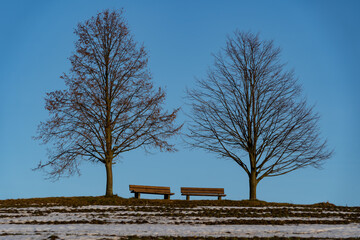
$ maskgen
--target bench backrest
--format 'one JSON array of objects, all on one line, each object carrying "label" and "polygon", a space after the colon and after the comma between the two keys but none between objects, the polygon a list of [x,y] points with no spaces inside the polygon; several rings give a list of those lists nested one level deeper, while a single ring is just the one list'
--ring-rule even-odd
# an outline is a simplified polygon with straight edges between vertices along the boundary
[{"label": "bench backrest", "polygon": [[143,193],[155,193],[168,194],[172,193],[170,191],[170,187],[154,186],[135,185],[134,185],[129,185],[130,192],[131,191]]},{"label": "bench backrest", "polygon": [[181,193],[184,194],[205,193],[203,194],[224,194],[224,188],[201,188],[185,187],[181,187]]}]

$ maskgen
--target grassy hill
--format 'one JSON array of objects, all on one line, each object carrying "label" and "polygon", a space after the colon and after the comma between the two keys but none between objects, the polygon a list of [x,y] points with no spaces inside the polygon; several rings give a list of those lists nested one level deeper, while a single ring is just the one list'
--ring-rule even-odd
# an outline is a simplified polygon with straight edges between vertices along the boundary
[{"label": "grassy hill", "polygon": [[100,205],[123,205],[128,206],[135,205],[137,206],[146,205],[178,206],[186,206],[190,207],[199,206],[224,206],[259,207],[271,206],[286,207],[294,206],[307,207],[343,208],[341,206],[337,206],[331,203],[318,203],[307,205],[284,203],[267,202],[258,200],[257,201],[243,200],[223,200],[219,201],[215,200],[193,200],[189,201],[181,200],[172,200],[140,199],[136,199],[132,198],[128,199],[115,196],[112,197],[96,196],[97,197],[89,196],[80,197],[56,197],[40,198],[18,199],[14,199],[0,200],[0,207],[16,207],[39,206],[51,205],[54,206],[77,206]]},{"label": "grassy hill", "polygon": [[119,197],[101,197],[61,197],[0,200],[0,239],[11,239],[36,238],[38,235],[45,238],[38,239],[157,239],[200,239],[206,238],[211,239],[270,239],[300,239],[296,237],[311,239],[360,239],[360,207],[349,207],[339,206],[329,203],[319,203],[307,205],[302,205],[283,203],[271,203],[263,201],[201,200],[172,200],[126,199]]}]

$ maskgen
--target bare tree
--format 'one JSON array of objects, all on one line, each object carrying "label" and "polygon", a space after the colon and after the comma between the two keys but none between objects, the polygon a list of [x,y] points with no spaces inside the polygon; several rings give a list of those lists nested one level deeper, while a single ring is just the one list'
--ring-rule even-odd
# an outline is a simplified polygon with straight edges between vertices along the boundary
[{"label": "bare tree", "polygon": [[47,93],[45,108],[49,111],[50,117],[46,122],[39,123],[37,138],[45,144],[52,144],[53,148],[49,152],[49,160],[45,163],[39,163],[38,170],[50,166],[50,177],[58,178],[64,175],[72,175],[79,172],[79,166],[81,159],[104,164],[107,176],[106,185],[106,196],[113,196],[113,180],[112,165],[116,163],[120,154],[141,147],[147,148],[154,147],[164,151],[175,151],[175,147],[167,142],[168,138],[178,133],[181,127],[174,124],[178,109],[169,113],[163,110],[162,106],[165,100],[165,92],[161,89],[154,89],[147,66],[148,59],[147,54],[143,46],[139,47],[130,34],[122,12],[110,11],[106,10],[77,26],[75,33],[78,38],[75,44],[75,53],[70,57],[71,67],[70,73],[63,75],[67,89]]},{"label": "bare tree", "polygon": [[256,200],[256,186],[263,178],[282,175],[306,166],[320,167],[323,162],[331,156],[332,151],[327,150],[326,141],[320,138],[318,124],[319,115],[313,113],[313,107],[308,107],[305,99],[301,98],[301,88],[296,82],[293,71],[286,71],[283,64],[279,61],[280,49],[274,46],[272,41],[260,41],[258,35],[236,31],[232,37],[228,37],[226,47],[215,56],[214,66],[209,70],[206,78],[198,81],[198,88],[187,91],[192,107],[191,122],[189,128],[189,143],[194,147],[204,149],[210,152],[216,153],[219,157],[232,159],[245,171],[249,178],[249,200]]}]

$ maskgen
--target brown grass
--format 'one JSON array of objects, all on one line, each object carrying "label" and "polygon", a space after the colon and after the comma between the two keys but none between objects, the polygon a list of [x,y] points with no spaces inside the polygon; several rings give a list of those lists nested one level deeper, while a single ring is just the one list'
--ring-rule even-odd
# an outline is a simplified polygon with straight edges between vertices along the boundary
[{"label": "brown grass", "polygon": [[136,199],[132,198],[128,199],[115,196],[111,197],[97,196],[96,197],[90,196],[84,196],[82,197],[55,197],[41,198],[19,199],[14,199],[0,200],[0,207],[7,207],[52,206],[77,206],[100,205],[129,206],[152,206],[185,207],[208,206],[236,206],[259,207],[271,206],[286,207],[295,207],[299,206],[304,207],[338,208],[339,207],[331,203],[326,202],[307,205],[299,205],[287,203],[281,203],[267,202],[258,200],[254,201],[246,200],[234,201],[236,200],[193,200],[189,201],[181,200],[167,200],[145,199]]}]

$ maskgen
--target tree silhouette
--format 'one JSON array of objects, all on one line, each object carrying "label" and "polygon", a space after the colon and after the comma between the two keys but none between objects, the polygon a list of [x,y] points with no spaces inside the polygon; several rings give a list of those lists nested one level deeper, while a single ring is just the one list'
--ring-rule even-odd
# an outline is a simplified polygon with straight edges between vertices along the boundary
[{"label": "tree silhouette", "polygon": [[320,138],[318,124],[319,115],[313,113],[313,108],[307,106],[306,100],[301,97],[301,87],[297,84],[292,71],[286,71],[280,61],[280,49],[274,46],[272,41],[260,41],[258,35],[236,31],[232,37],[228,37],[226,47],[215,56],[214,66],[209,70],[206,78],[197,81],[198,87],[187,92],[192,105],[191,122],[188,135],[191,146],[215,153],[222,158],[229,158],[233,160],[245,171],[249,178],[249,200],[256,200],[256,188],[259,181],[266,177],[279,176],[301,168],[309,166],[320,167],[323,162],[331,156],[332,151],[327,150],[326,141]]},{"label": "tree silhouette", "polygon": [[45,108],[48,110],[50,116],[48,120],[40,123],[36,138],[45,144],[53,144],[49,152],[49,160],[44,163],[39,163],[38,169],[50,167],[49,176],[56,179],[64,175],[72,175],[79,172],[79,165],[81,160],[85,160],[104,164],[107,176],[106,187],[106,196],[113,196],[113,179],[112,166],[117,160],[120,154],[141,147],[145,148],[154,147],[164,151],[175,151],[175,147],[166,140],[179,132],[181,126],[175,126],[174,122],[179,108],[169,113],[163,110],[162,106],[165,100],[165,92],[160,88],[156,90],[151,82],[151,77],[147,67],[148,57],[144,47],[138,45],[130,34],[122,11],[117,12],[106,10],[89,19],[83,23],[79,23],[75,31],[78,38],[75,44],[75,53],[70,57],[71,67],[70,72],[61,77],[65,82],[67,89],[47,93]]}]

